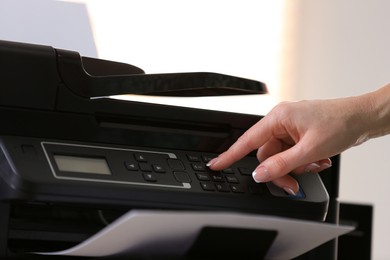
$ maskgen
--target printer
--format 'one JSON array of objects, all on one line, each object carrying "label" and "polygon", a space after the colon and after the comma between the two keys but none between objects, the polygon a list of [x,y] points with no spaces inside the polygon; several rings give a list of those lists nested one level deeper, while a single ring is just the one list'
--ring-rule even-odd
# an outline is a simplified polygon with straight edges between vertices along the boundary
[{"label": "printer", "polygon": [[[336,201],[328,183],[322,175],[313,173],[296,176],[301,188],[297,196],[292,196],[270,183],[256,183],[252,180],[251,173],[258,163],[255,154],[250,154],[230,167],[220,172],[213,172],[206,167],[208,160],[227,149],[240,135],[263,116],[112,99],[110,95],[129,94],[184,97],[263,94],[268,90],[262,82],[222,74],[206,72],[147,74],[141,69],[133,65],[81,56],[78,52],[54,48],[49,46],[4,41],[0,41],[0,117],[2,121],[0,131],[0,257],[23,255],[29,252],[64,249],[84,240],[127,211],[134,209],[149,209],[241,212],[246,213],[287,217],[315,221],[324,221],[336,212],[332,206]],[[338,155],[334,157],[334,168],[323,171],[326,175],[337,174]]]}]

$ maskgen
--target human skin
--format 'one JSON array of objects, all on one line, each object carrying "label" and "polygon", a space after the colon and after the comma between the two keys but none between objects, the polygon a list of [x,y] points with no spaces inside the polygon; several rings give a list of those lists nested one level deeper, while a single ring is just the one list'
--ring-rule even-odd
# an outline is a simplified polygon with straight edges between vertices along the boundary
[{"label": "human skin", "polygon": [[329,158],[342,152],[354,146],[359,145],[372,138],[382,136],[390,133],[390,83],[375,91],[357,96],[323,100],[309,100],[294,102],[283,102],[274,107],[269,113],[249,129],[227,150],[209,162],[208,166],[215,171],[225,169],[252,151],[257,150],[257,157],[260,163],[254,171],[252,176],[256,182],[272,182],[291,194],[296,194],[300,187],[292,175],[313,172],[319,172],[331,166],[331,162]]}]

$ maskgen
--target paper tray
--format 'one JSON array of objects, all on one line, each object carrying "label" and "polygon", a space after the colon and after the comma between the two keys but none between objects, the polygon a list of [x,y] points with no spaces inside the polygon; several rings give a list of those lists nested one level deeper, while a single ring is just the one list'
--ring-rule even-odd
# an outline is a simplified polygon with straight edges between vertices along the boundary
[{"label": "paper tray", "polygon": [[[42,252],[37,254],[54,255],[81,256],[100,257],[118,255],[154,257],[152,256],[170,256],[177,257],[184,256],[190,250],[202,229],[206,227],[237,228],[242,229],[276,231],[277,234],[264,259],[290,259],[298,256],[328,241],[353,230],[353,227],[336,225],[327,223],[315,222],[277,217],[225,212],[203,212],[144,210],[131,210],[99,232],[78,245],[66,250],[55,252]],[[240,240],[245,244],[246,236],[242,236]],[[220,248],[217,250],[228,250],[228,248]]]}]

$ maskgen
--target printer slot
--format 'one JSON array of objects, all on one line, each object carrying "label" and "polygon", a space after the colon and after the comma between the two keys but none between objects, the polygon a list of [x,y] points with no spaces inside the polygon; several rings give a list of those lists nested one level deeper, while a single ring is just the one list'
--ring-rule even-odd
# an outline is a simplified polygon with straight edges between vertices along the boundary
[{"label": "printer slot", "polygon": [[162,120],[150,118],[144,119],[130,116],[121,118],[120,117],[98,116],[96,117],[100,127],[105,128],[128,130],[147,132],[167,133],[172,134],[179,134],[201,136],[220,138],[228,138],[230,134],[230,127],[227,125],[207,124],[203,124],[179,121],[167,120],[162,121]]},{"label": "printer slot", "polygon": [[13,204],[10,210],[10,215],[8,235],[8,240],[9,250],[14,254],[21,254],[31,252],[61,250],[66,249],[83,241],[99,231],[118,217],[128,210],[100,209],[92,207],[79,207],[60,204],[42,203],[20,203],[18,204]]}]

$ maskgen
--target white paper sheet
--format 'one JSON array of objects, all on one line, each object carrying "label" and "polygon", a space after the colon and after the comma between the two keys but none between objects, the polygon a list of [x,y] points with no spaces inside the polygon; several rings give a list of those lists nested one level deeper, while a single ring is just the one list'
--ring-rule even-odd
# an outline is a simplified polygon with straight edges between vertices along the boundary
[{"label": "white paper sheet", "polygon": [[353,230],[353,227],[335,225],[331,224],[269,216],[263,216],[237,213],[172,211],[140,210],[132,210],[122,216],[102,230],[85,241],[70,249],[56,252],[44,253],[42,254],[57,255],[88,256],[94,257],[114,255],[123,252],[130,254],[150,256],[151,255],[182,255],[189,249],[202,227],[208,226],[264,229],[269,230],[277,230],[278,233],[265,259],[290,259],[298,256],[328,241]]}]

